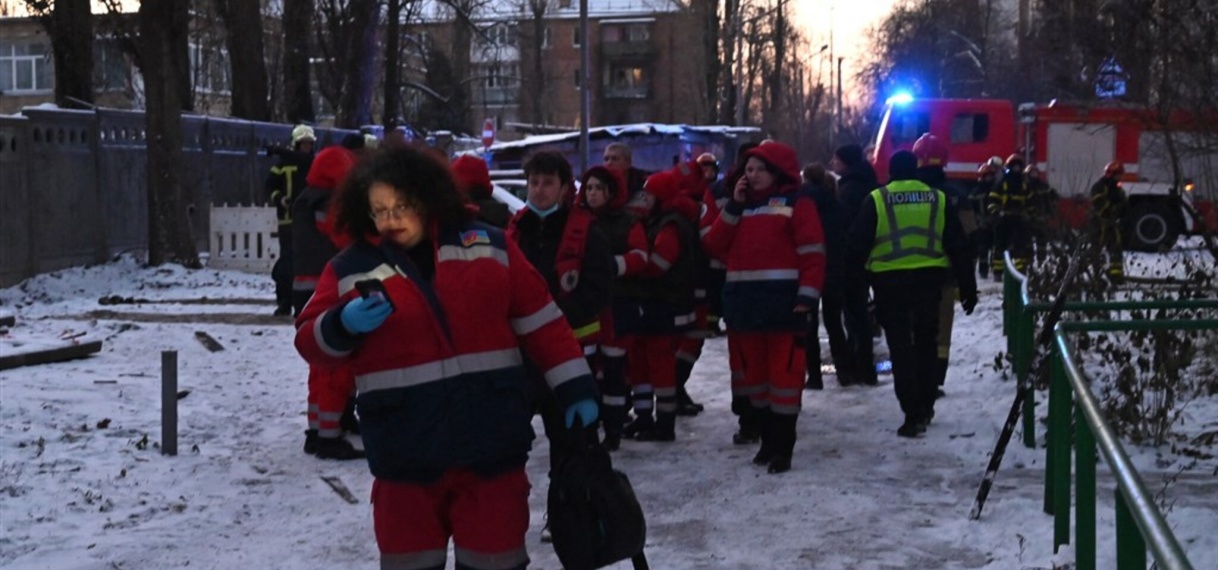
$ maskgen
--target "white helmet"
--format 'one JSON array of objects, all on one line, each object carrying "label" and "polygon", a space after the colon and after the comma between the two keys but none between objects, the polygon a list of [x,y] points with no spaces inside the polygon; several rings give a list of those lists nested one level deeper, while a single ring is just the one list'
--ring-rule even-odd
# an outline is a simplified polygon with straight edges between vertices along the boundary
[{"label": "white helmet", "polygon": [[316,139],[313,128],[305,124],[301,124],[294,127],[291,132],[291,143],[294,148],[297,145],[301,142],[314,142]]}]

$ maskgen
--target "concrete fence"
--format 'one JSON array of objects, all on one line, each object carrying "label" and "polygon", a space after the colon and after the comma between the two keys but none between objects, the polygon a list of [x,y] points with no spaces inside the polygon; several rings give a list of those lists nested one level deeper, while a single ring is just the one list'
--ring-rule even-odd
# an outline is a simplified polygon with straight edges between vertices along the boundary
[{"label": "concrete fence", "polygon": [[[147,249],[148,224],[145,117],[141,111],[106,110],[86,111],[29,108],[17,116],[0,116],[0,287],[7,287],[36,274],[74,266],[106,262],[119,252],[132,251],[143,254]],[[257,204],[265,202],[264,180],[275,159],[264,152],[267,146],[286,146],[292,125],[183,115],[183,181],[192,233],[201,252],[210,250],[212,204]],[[320,148],[340,141],[343,136],[354,131],[315,128]]]}]

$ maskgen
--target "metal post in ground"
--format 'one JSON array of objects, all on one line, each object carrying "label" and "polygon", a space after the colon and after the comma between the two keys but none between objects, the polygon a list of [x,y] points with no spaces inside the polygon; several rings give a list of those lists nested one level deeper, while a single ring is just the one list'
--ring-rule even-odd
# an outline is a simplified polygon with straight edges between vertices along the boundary
[{"label": "metal post in ground", "polygon": [[177,408],[178,376],[176,351],[162,351],[162,424],[161,451],[163,455],[177,456],[177,452],[178,418]]}]

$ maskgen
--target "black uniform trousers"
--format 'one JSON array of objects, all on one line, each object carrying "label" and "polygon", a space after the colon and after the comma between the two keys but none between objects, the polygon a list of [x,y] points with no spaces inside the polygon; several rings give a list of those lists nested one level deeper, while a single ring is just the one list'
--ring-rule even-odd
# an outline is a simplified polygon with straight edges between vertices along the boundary
[{"label": "black uniform trousers", "polygon": [[877,383],[873,346],[873,332],[869,307],[869,288],[864,284],[847,281],[843,294],[841,308],[845,323],[847,367],[853,375],[852,380],[869,386]]},{"label": "black uniform trousers", "polygon": [[937,389],[937,341],[939,306],[946,270],[937,268],[920,269],[882,272],[871,274],[877,309],[877,318],[884,331],[891,358],[895,392],[907,419],[926,420],[932,415]]},{"label": "black uniform trousers", "polygon": [[806,350],[807,374],[809,381],[820,380],[822,375],[820,369],[822,358],[819,336],[822,312],[824,326],[828,338],[831,357],[840,381],[843,372],[849,376],[854,371],[849,369],[853,360],[849,356],[850,351],[847,342],[846,332],[843,326],[843,296],[840,290],[832,292],[826,290],[819,301],[820,309],[811,311],[808,325]]},{"label": "black uniform trousers", "polygon": [[277,309],[289,309],[293,308],[292,287],[294,274],[293,263],[293,247],[292,228],[291,224],[279,224],[278,229],[279,255],[272,268],[272,278],[275,283],[275,293]]}]

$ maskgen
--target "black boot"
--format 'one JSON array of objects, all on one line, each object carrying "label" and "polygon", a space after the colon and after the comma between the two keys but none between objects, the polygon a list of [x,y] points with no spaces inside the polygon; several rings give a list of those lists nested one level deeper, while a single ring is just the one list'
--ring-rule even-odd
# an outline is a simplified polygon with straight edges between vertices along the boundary
[{"label": "black boot", "polygon": [[673,412],[658,412],[656,416],[656,420],[652,429],[648,431],[642,431],[637,434],[635,438],[638,441],[670,442],[675,441],[675,420],[676,414]]},{"label": "black boot", "polygon": [[686,416],[695,416],[704,410],[704,406],[693,401],[683,386],[678,388],[676,393],[677,411],[677,415]]},{"label": "black boot", "polygon": [[341,437],[331,438],[327,438],[318,436],[315,456],[321,459],[348,460],[361,459],[365,457],[364,451],[356,449],[351,443]]},{"label": "black boot", "polygon": [[272,316],[292,316],[292,307],[289,305],[279,305],[274,312]]},{"label": "black boot", "polygon": [[314,429],[309,429],[305,431],[306,439],[303,450],[307,454],[315,454],[317,450],[317,441],[318,437],[317,434],[318,430]]},{"label": "black boot", "polygon": [[354,398],[349,398],[343,413],[340,419],[340,428],[348,433],[357,434],[361,433],[358,419],[355,413],[355,402]]},{"label": "black boot", "polygon": [[763,426],[760,415],[760,410],[753,408],[745,398],[747,409],[739,415],[738,423],[739,429],[733,436],[733,443],[737,445],[743,445],[756,443],[761,440]]},{"label": "black boot", "polygon": [[656,425],[650,410],[643,412],[635,411],[637,415],[635,419],[623,427],[622,432],[623,437],[631,439],[635,439],[640,433],[652,431]]},{"label": "black boot", "polygon": [[677,403],[677,415],[686,416],[695,416],[704,410],[704,406],[693,401],[686,389],[686,385],[690,377],[694,363],[678,358],[676,364],[676,381],[677,389],[676,393]]},{"label": "black boot", "polygon": [[609,451],[614,451],[619,450],[624,428],[623,426],[626,414],[626,407],[618,405],[602,405],[602,424],[604,431],[604,437],[602,441],[602,446]]},{"label": "black boot", "polygon": [[805,385],[805,390],[823,390],[824,387],[823,382],[823,377],[820,370],[818,369],[814,372],[809,368]]},{"label": "black boot", "polygon": [[796,439],[796,433],[795,429],[798,416],[790,414],[771,414],[768,424],[769,426],[768,433],[772,442],[772,456],[769,461],[768,473],[773,474],[783,473],[790,470],[794,444]]},{"label": "black boot", "polygon": [[773,458],[776,450],[775,445],[776,442],[773,431],[773,427],[771,419],[773,415],[769,409],[762,409],[757,412],[757,421],[760,427],[761,439],[761,445],[759,450],[752,460],[755,465],[768,465]]}]

